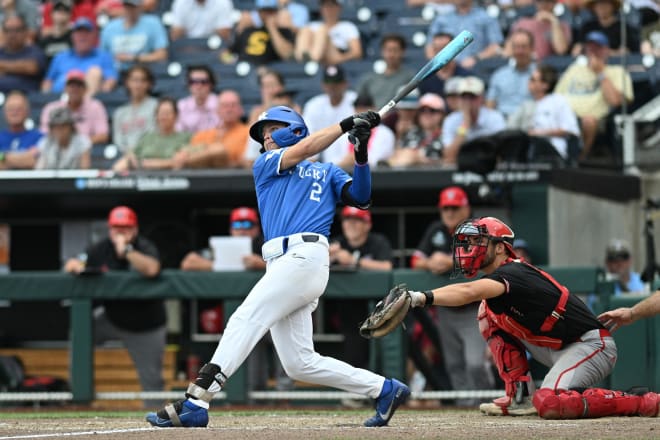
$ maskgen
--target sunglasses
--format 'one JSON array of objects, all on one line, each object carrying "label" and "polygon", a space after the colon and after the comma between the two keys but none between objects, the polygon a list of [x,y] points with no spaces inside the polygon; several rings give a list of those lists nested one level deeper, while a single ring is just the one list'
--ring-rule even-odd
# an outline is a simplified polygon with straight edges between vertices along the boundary
[{"label": "sunglasses", "polygon": [[427,107],[423,107],[419,109],[420,114],[421,113],[436,114],[443,112],[440,110]]},{"label": "sunglasses", "polygon": [[457,211],[462,207],[458,206],[453,206],[453,205],[451,206],[445,206],[441,207],[441,210],[446,211]]},{"label": "sunglasses", "polygon": [[231,228],[234,229],[250,229],[254,227],[255,225],[254,223],[248,220],[244,220],[240,221],[235,221],[231,223]]},{"label": "sunglasses", "polygon": [[206,79],[198,79],[192,78],[188,80],[188,84],[191,85],[198,84],[202,85],[206,85],[210,84],[210,80]]}]

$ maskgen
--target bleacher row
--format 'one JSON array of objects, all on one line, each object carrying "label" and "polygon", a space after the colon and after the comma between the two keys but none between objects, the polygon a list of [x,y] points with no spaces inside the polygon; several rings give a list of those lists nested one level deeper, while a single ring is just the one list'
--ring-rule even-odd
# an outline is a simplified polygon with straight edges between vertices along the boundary
[{"label": "bleacher row", "polygon": [[[364,73],[384,67],[380,57],[380,39],[386,32],[398,32],[406,38],[408,44],[405,61],[409,67],[415,70],[426,63],[423,48],[426,42],[426,33],[435,13],[432,7],[408,7],[405,0],[344,0],[342,10],[342,18],[356,23],[361,33],[365,56],[362,60],[349,61],[343,64],[349,84],[354,87]],[[217,90],[234,89],[240,93],[247,114],[253,106],[261,101],[257,77],[257,67],[243,62],[226,64],[221,61],[220,53],[226,48],[226,43],[214,37],[207,39],[183,38],[170,43],[168,61],[150,64],[156,80],[152,93],[157,96],[185,97],[189,92],[185,79],[187,66],[205,64],[210,66],[216,76]],[[294,98],[301,106],[311,97],[322,92],[321,85],[321,69],[313,63],[304,64],[293,61],[282,61],[267,66],[283,74],[287,89],[297,92]],[[631,54],[624,59],[614,58],[613,63],[625,62],[632,76],[636,99],[628,111],[633,111],[648,101],[660,91],[660,64],[636,54]],[[110,118],[116,108],[126,103],[128,99],[125,89],[121,86],[111,93],[99,93],[96,97],[104,103]],[[32,122],[38,126],[41,108],[47,103],[61,98],[61,94],[49,93],[32,93],[30,97]],[[508,27],[521,14],[529,13],[522,9],[518,14],[510,10],[500,13],[494,2],[482,2],[493,16],[497,16],[505,34]],[[486,81],[494,70],[508,62],[505,58],[481,60],[474,68],[475,74]],[[561,72],[574,60],[571,56],[550,56],[543,60]],[[170,21],[168,15],[173,0],[160,0],[158,13],[167,27]],[[297,0],[309,7],[312,20],[319,17],[318,0]],[[251,10],[255,4],[252,0],[233,0],[236,10]],[[93,157],[104,160],[104,146],[95,146]],[[0,124],[5,125],[4,116]]]}]

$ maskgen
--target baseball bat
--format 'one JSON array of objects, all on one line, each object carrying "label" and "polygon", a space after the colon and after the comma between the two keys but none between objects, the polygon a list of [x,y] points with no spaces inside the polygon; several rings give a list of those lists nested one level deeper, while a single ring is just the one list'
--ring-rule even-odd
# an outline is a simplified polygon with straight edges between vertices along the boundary
[{"label": "baseball bat", "polygon": [[463,30],[460,34],[453,38],[449,43],[421,68],[411,80],[386,104],[377,112],[382,117],[390,110],[404,97],[417,87],[421,81],[430,76],[446,65],[473,41],[474,37],[469,31]]}]

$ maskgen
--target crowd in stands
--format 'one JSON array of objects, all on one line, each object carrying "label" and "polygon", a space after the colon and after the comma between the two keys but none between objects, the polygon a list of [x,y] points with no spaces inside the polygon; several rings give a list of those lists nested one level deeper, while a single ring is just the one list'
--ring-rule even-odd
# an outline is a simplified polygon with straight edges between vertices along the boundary
[{"label": "crowd in stands", "polygon": [[[384,127],[370,146],[373,167],[437,166],[487,172],[501,162],[547,162],[554,166],[590,166],[590,159],[602,157],[606,165],[615,167],[621,162],[620,141],[615,134],[613,117],[622,107],[633,108],[644,103],[658,91],[654,82],[638,74],[659,66],[638,65],[642,53],[656,58],[660,52],[659,6],[656,1],[634,0],[622,9],[622,0],[517,0],[512,2],[468,0],[407,0],[375,2],[366,0],[6,0],[0,6],[0,87],[4,117],[0,139],[0,169],[28,169],[36,167],[44,144],[67,146],[59,141],[34,142],[35,128],[49,139],[54,120],[66,120],[56,109],[67,107],[72,116],[75,138],[86,138],[76,160],[54,163],[59,167],[96,167],[96,153],[111,143],[118,153],[110,167],[116,170],[249,167],[257,152],[245,133],[261,112],[280,101],[301,109],[311,130],[336,122],[359,107],[381,108],[417,70],[464,28],[474,33],[475,41],[445,67],[420,84],[415,104],[401,104],[384,119]],[[342,165],[353,149],[345,135],[319,159]],[[31,104],[19,117],[14,108],[21,95]],[[475,164],[474,151],[480,152],[481,162]],[[625,53],[629,64],[621,65]]]}]

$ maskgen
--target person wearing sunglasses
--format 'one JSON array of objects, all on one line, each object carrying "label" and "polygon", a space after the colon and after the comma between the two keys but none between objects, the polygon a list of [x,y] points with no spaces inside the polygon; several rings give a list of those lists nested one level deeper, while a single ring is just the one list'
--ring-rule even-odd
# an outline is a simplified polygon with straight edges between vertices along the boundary
[{"label": "person wearing sunglasses", "polygon": [[177,130],[192,133],[213,128],[217,126],[220,121],[217,114],[218,98],[214,91],[216,84],[216,80],[212,70],[208,65],[192,65],[188,67],[186,79],[190,94],[178,100],[177,105],[179,112],[179,116],[177,122]]}]

